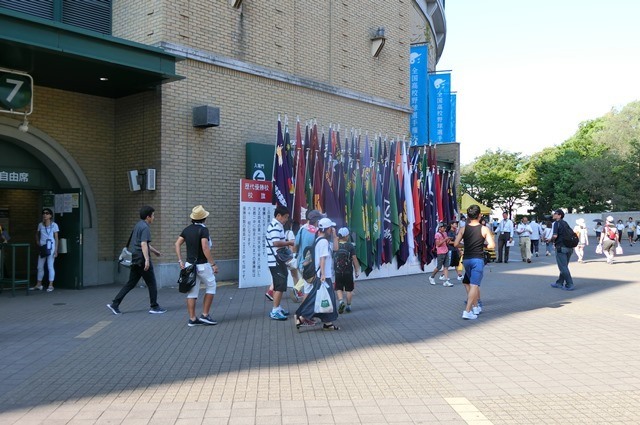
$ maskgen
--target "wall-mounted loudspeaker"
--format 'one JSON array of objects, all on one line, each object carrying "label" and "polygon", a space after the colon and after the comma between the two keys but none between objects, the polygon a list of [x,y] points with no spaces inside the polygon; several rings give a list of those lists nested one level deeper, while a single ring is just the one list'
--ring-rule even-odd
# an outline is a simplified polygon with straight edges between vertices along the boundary
[{"label": "wall-mounted loudspeaker", "polygon": [[136,170],[131,170],[127,172],[130,192],[131,191],[140,191],[141,187],[138,180],[138,171]]},{"label": "wall-mounted loudspeaker", "polygon": [[146,172],[146,190],[156,190],[156,170],[154,169],[147,169]]},{"label": "wall-mounted loudspeaker", "polygon": [[193,126],[197,128],[201,128],[216,127],[220,125],[220,109],[218,108],[206,105],[195,107],[193,109]]}]

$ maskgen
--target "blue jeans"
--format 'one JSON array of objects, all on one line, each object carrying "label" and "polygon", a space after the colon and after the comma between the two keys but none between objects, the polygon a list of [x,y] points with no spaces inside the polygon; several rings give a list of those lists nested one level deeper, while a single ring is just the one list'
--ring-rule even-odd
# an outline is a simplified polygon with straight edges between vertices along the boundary
[{"label": "blue jeans", "polygon": [[571,256],[573,253],[573,248],[560,247],[556,249],[556,260],[559,271],[559,277],[556,282],[556,284],[561,285],[565,284],[567,288],[573,287],[573,281],[568,266]]},{"label": "blue jeans", "polygon": [[547,253],[551,254],[553,246],[554,245],[550,242],[546,242],[545,245],[546,249],[546,253]]}]

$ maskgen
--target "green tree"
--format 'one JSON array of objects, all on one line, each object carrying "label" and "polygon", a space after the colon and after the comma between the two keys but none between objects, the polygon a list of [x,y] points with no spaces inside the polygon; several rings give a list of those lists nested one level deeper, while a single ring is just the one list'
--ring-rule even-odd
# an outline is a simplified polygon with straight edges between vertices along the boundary
[{"label": "green tree", "polygon": [[498,149],[496,152],[488,150],[471,164],[461,169],[461,188],[480,202],[492,207],[499,207],[506,211],[511,211],[525,201],[527,196],[527,189],[531,181],[531,174],[527,167],[528,159],[519,153],[511,153]]},{"label": "green tree", "polygon": [[607,150],[604,146],[594,140],[594,136],[602,127],[602,120],[598,119],[581,123],[576,134],[559,146],[547,148],[531,157],[529,167],[532,185],[529,193],[528,200],[534,207],[534,211],[539,215],[544,215],[557,208],[567,208],[569,212],[598,212],[604,210],[604,198],[599,196],[600,191],[593,186],[586,187],[586,181],[593,182],[592,178],[586,177]]},{"label": "green tree", "polygon": [[547,148],[527,158],[517,153],[487,151],[472,163],[461,168],[461,189],[487,205],[510,210],[528,200],[538,215],[546,215],[555,208],[565,208],[572,212],[596,212],[634,210],[640,209],[640,197],[636,196],[640,189],[640,100],[627,105],[620,110],[613,110],[601,117],[581,123],[575,134],[558,146]]}]

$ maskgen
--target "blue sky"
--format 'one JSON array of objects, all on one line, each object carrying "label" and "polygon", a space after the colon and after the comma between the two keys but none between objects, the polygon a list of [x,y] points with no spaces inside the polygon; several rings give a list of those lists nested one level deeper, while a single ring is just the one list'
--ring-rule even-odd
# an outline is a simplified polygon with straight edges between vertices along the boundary
[{"label": "blue sky", "polygon": [[457,141],[461,143],[461,160],[464,165],[490,148],[530,154],[561,143],[575,133],[580,122],[595,118],[640,98],[640,0],[610,0],[606,2],[591,0],[539,0],[534,2],[514,0],[446,0],[447,38],[444,51],[436,70],[452,70],[452,90],[457,91]]}]

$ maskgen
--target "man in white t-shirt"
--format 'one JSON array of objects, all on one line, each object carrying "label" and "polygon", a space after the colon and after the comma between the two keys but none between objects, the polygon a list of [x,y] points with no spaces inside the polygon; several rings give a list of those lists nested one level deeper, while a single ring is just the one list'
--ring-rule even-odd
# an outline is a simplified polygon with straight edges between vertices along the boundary
[{"label": "man in white t-shirt", "polygon": [[530,223],[531,229],[532,229],[532,233],[530,237],[531,243],[531,253],[537,257],[539,256],[539,242],[543,232],[543,228],[539,225],[535,219],[532,219]]}]

